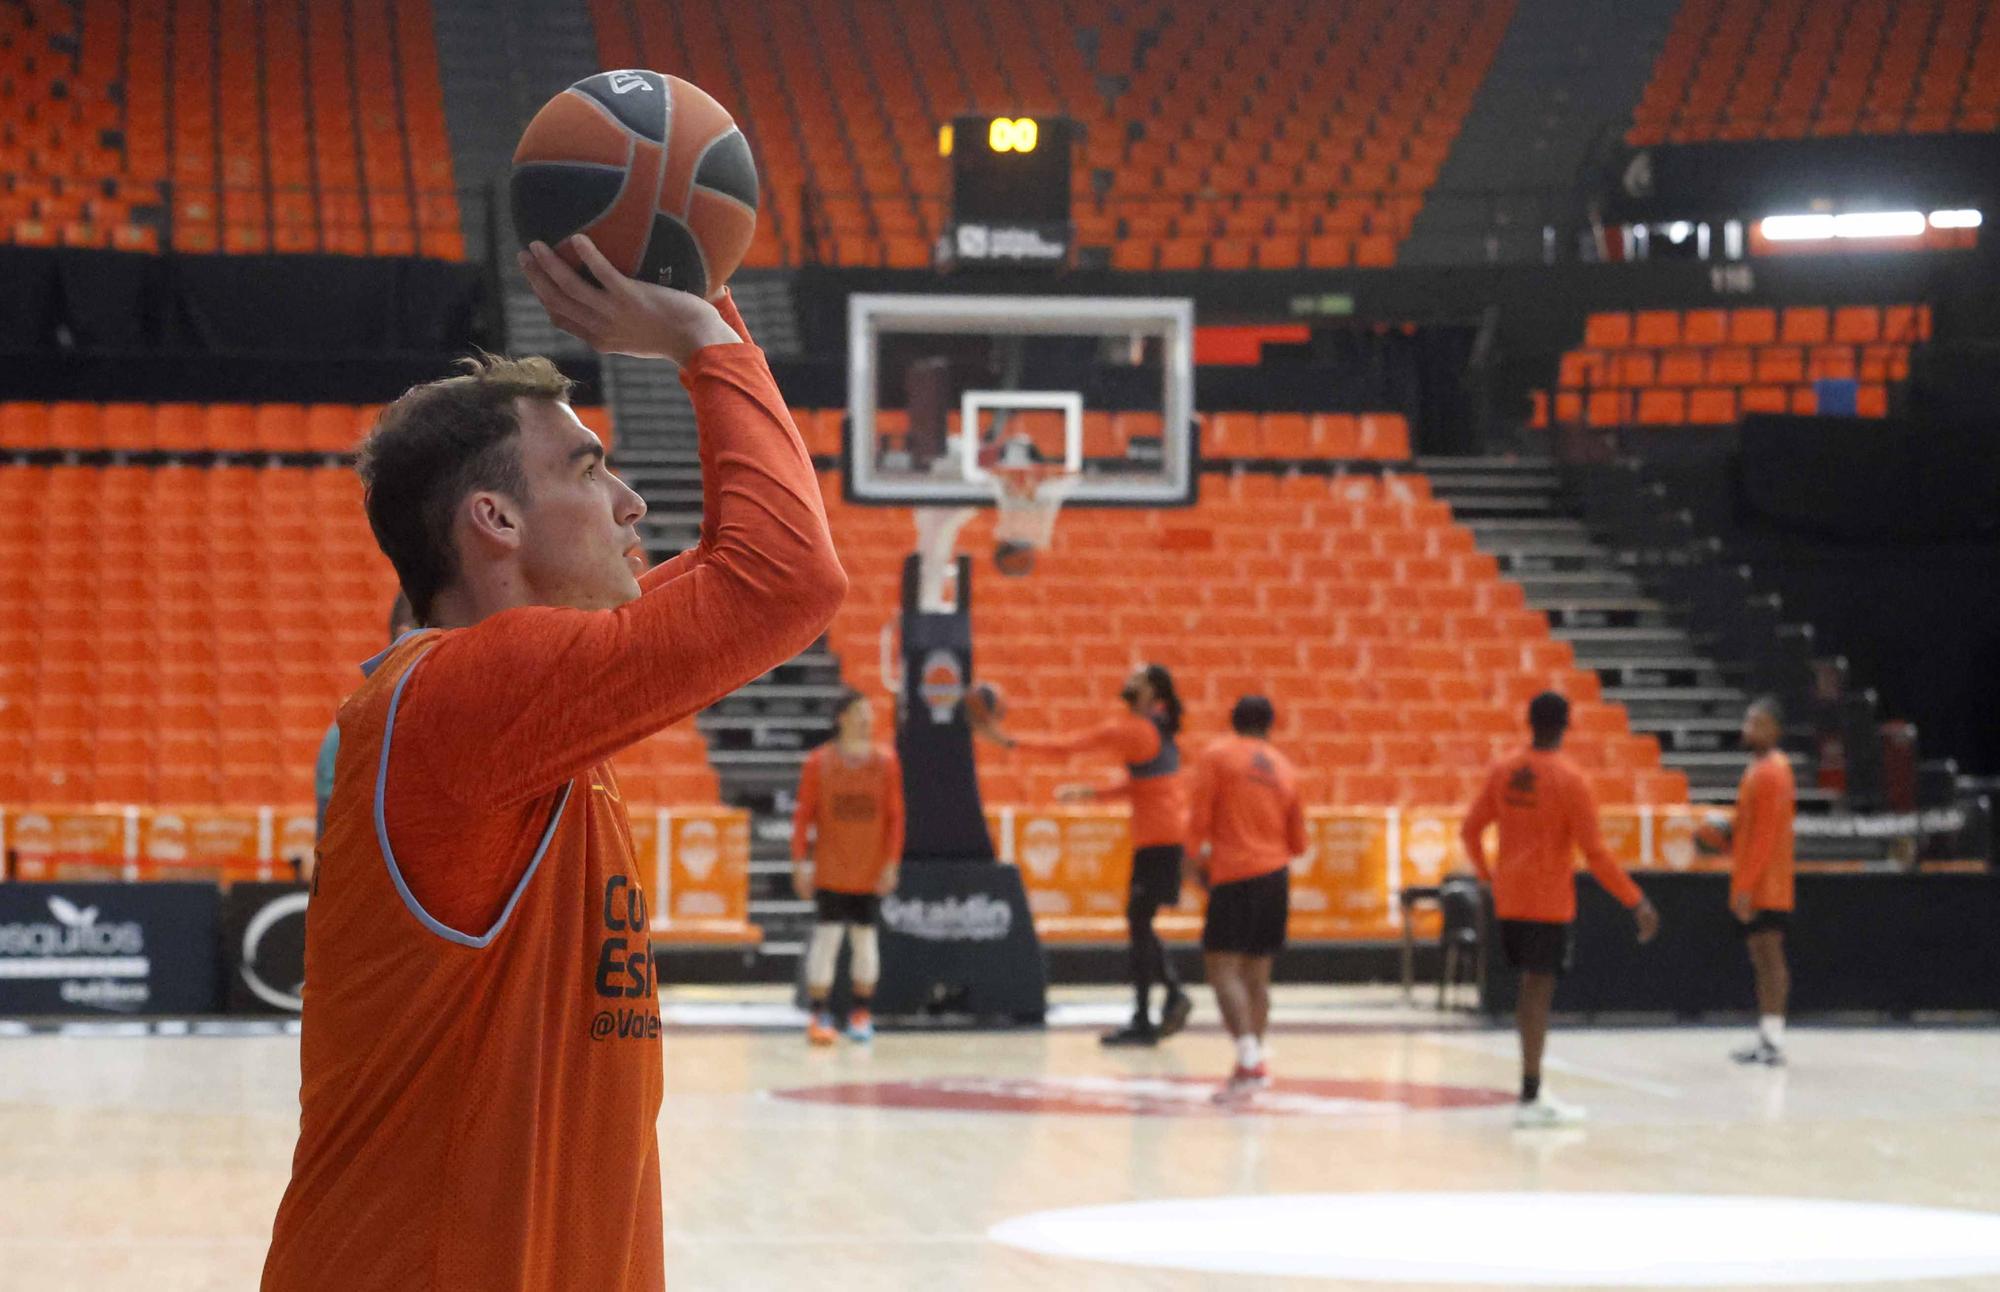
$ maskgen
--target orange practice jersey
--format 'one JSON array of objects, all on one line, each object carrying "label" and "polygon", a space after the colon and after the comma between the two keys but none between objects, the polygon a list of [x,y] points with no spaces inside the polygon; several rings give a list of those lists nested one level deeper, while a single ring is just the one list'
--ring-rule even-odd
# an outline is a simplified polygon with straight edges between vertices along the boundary
[{"label": "orange practice jersey", "polygon": [[791,657],[818,637],[845,593],[812,466],[758,349],[748,344],[705,347],[684,369],[701,430],[705,503],[700,546],[645,576],[640,599],[613,611],[518,607],[469,627],[408,635],[377,659],[340,713],[341,742],[307,929],[298,1143],[263,1274],[266,1292],[549,1292],[584,1287],[630,1292],[663,1287],[658,1121],[663,1060],[647,904],[611,756]]},{"label": "orange practice jersey", "polygon": [[1749,894],[1758,910],[1789,911],[1794,907],[1794,824],[1796,805],[1795,777],[1789,761],[1781,751],[1774,751],[1751,763],[1740,783],[1733,833],[1731,897]]},{"label": "orange practice jersey", "polygon": [[797,793],[792,840],[794,859],[813,859],[815,888],[850,894],[875,894],[887,870],[900,860],[904,841],[904,803],[901,764],[892,750],[878,745],[857,761],[850,761],[832,741],[811,752],[803,766]]},{"label": "orange practice jersey", "polygon": [[1033,752],[1056,754],[1096,753],[1112,755],[1127,765],[1128,777],[1121,785],[1100,791],[1100,798],[1128,800],[1131,805],[1131,825],[1133,848],[1185,845],[1187,828],[1187,802],[1177,749],[1154,721],[1140,715],[1128,712],[1098,728],[1072,737],[1024,736],[1015,738],[1016,747]]},{"label": "orange practice jersey", "polygon": [[[1564,923],[1575,919],[1575,858],[1579,851],[1602,886],[1629,909],[1643,900],[1640,890],[1613,860],[1602,843],[1595,800],[1585,777],[1568,758],[1557,752],[1528,749],[1496,763],[1464,823],[1461,837],[1476,872],[1492,886],[1497,916],[1502,919]],[[1484,848],[1484,830],[1497,821],[1499,840],[1496,861],[1489,867]]]},{"label": "orange practice jersey", "polygon": [[1212,743],[1195,763],[1190,794],[1188,849],[1198,860],[1207,849],[1206,872],[1211,886],[1250,879],[1280,870],[1309,849],[1294,766],[1266,741],[1244,736],[1229,736]]}]

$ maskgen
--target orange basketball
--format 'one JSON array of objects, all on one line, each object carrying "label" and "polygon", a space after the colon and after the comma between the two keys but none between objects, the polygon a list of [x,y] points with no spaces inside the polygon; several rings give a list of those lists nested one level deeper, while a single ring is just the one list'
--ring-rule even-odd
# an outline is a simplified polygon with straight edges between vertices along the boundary
[{"label": "orange basketball", "polygon": [[748,144],[728,112],[703,90],[683,80],[651,71],[619,70],[587,77],[551,99],[530,122],[514,154],[509,203],[519,239],[557,245],[572,234],[587,234],[610,261],[630,277],[708,296],[724,284],[741,262],[755,231],[759,185]]},{"label": "orange basketball", "polygon": [[976,726],[1001,719],[1006,711],[1004,698],[998,687],[991,683],[981,682],[974,685],[967,691],[964,702],[968,720]]}]

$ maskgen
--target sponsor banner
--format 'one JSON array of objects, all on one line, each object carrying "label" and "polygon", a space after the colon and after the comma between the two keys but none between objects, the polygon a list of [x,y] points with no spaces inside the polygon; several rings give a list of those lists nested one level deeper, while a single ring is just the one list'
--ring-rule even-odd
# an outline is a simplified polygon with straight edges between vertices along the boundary
[{"label": "sponsor banner", "polygon": [[0,883],[0,1014],[213,1013],[217,1007],[217,937],[220,895],[214,883],[109,883]]},{"label": "sponsor banner", "polygon": [[1063,1077],[947,1077],[899,1081],[834,1084],[777,1090],[772,1093],[785,1100],[842,1106],[1026,1115],[1228,1118],[1247,1114],[1350,1118],[1400,1117],[1409,1113],[1499,1107],[1515,1101],[1512,1091],[1415,1083],[1396,1080],[1281,1080],[1243,1101],[1224,1106],[1215,1102],[1216,1083],[1210,1078],[1158,1074],[1141,1076],[1101,1074]]},{"label": "sponsor banner", "polygon": [[1039,1021],[1045,1012],[1045,968],[1019,869],[993,862],[937,861],[911,857],[901,869],[898,892],[882,901],[880,926],[882,975],[875,999],[878,1012],[886,1016],[944,1013],[981,1018]]},{"label": "sponsor banner", "polygon": [[1395,815],[1386,811],[1346,810],[1314,810],[1307,812],[1308,853],[1293,863],[1288,936],[1301,940],[1385,937],[1401,928],[1397,898],[1399,878],[1393,871]]},{"label": "sponsor banner", "polygon": [[139,836],[144,814],[137,807],[65,808],[30,806],[10,813],[7,824],[7,849],[11,860],[10,877],[21,880],[94,880],[138,878]]},{"label": "sponsor banner", "polygon": [[225,984],[225,1005],[230,1013],[271,1014],[297,1014],[302,1008],[305,956],[305,930],[308,890],[302,883],[239,882],[231,887],[222,902],[222,941],[228,967]]},{"label": "sponsor banner", "polygon": [[643,871],[650,850],[655,878],[652,930],[668,940],[721,941],[755,941],[760,936],[748,918],[750,835],[749,813],[736,808],[678,808],[632,814],[635,857]]},{"label": "sponsor banner", "polygon": [[142,812],[139,877],[163,879],[271,880],[283,873],[272,855],[277,813],[271,808],[168,807]]}]

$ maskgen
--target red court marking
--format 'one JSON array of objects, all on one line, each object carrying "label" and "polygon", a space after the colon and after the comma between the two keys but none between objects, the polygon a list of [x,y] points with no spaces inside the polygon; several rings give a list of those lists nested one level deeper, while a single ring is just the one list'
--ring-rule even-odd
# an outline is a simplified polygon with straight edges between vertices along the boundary
[{"label": "red court marking", "polygon": [[934,1111],[1121,1116],[1210,1117],[1254,1115],[1313,1117],[1374,1117],[1408,1112],[1491,1107],[1514,1103],[1514,1094],[1497,1090],[1376,1080],[1278,1080],[1272,1088],[1234,1106],[1219,1106],[1210,1101],[1218,1082],[1194,1077],[1079,1076],[1046,1078],[993,1078],[969,1077],[810,1086],[773,1091],[776,1097],[795,1101],[846,1106]]}]

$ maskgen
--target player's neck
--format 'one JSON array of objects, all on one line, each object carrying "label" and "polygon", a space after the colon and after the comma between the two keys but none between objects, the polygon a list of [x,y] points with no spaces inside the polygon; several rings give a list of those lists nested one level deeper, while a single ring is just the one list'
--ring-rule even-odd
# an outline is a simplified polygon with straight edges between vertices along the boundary
[{"label": "player's neck", "polygon": [[836,748],[841,755],[851,760],[863,758],[872,750],[872,742],[866,737],[854,741],[843,737],[836,740]]},{"label": "player's neck", "polygon": [[528,594],[525,585],[497,571],[492,578],[467,577],[434,595],[428,627],[455,628],[469,627],[504,611],[535,603]]}]

